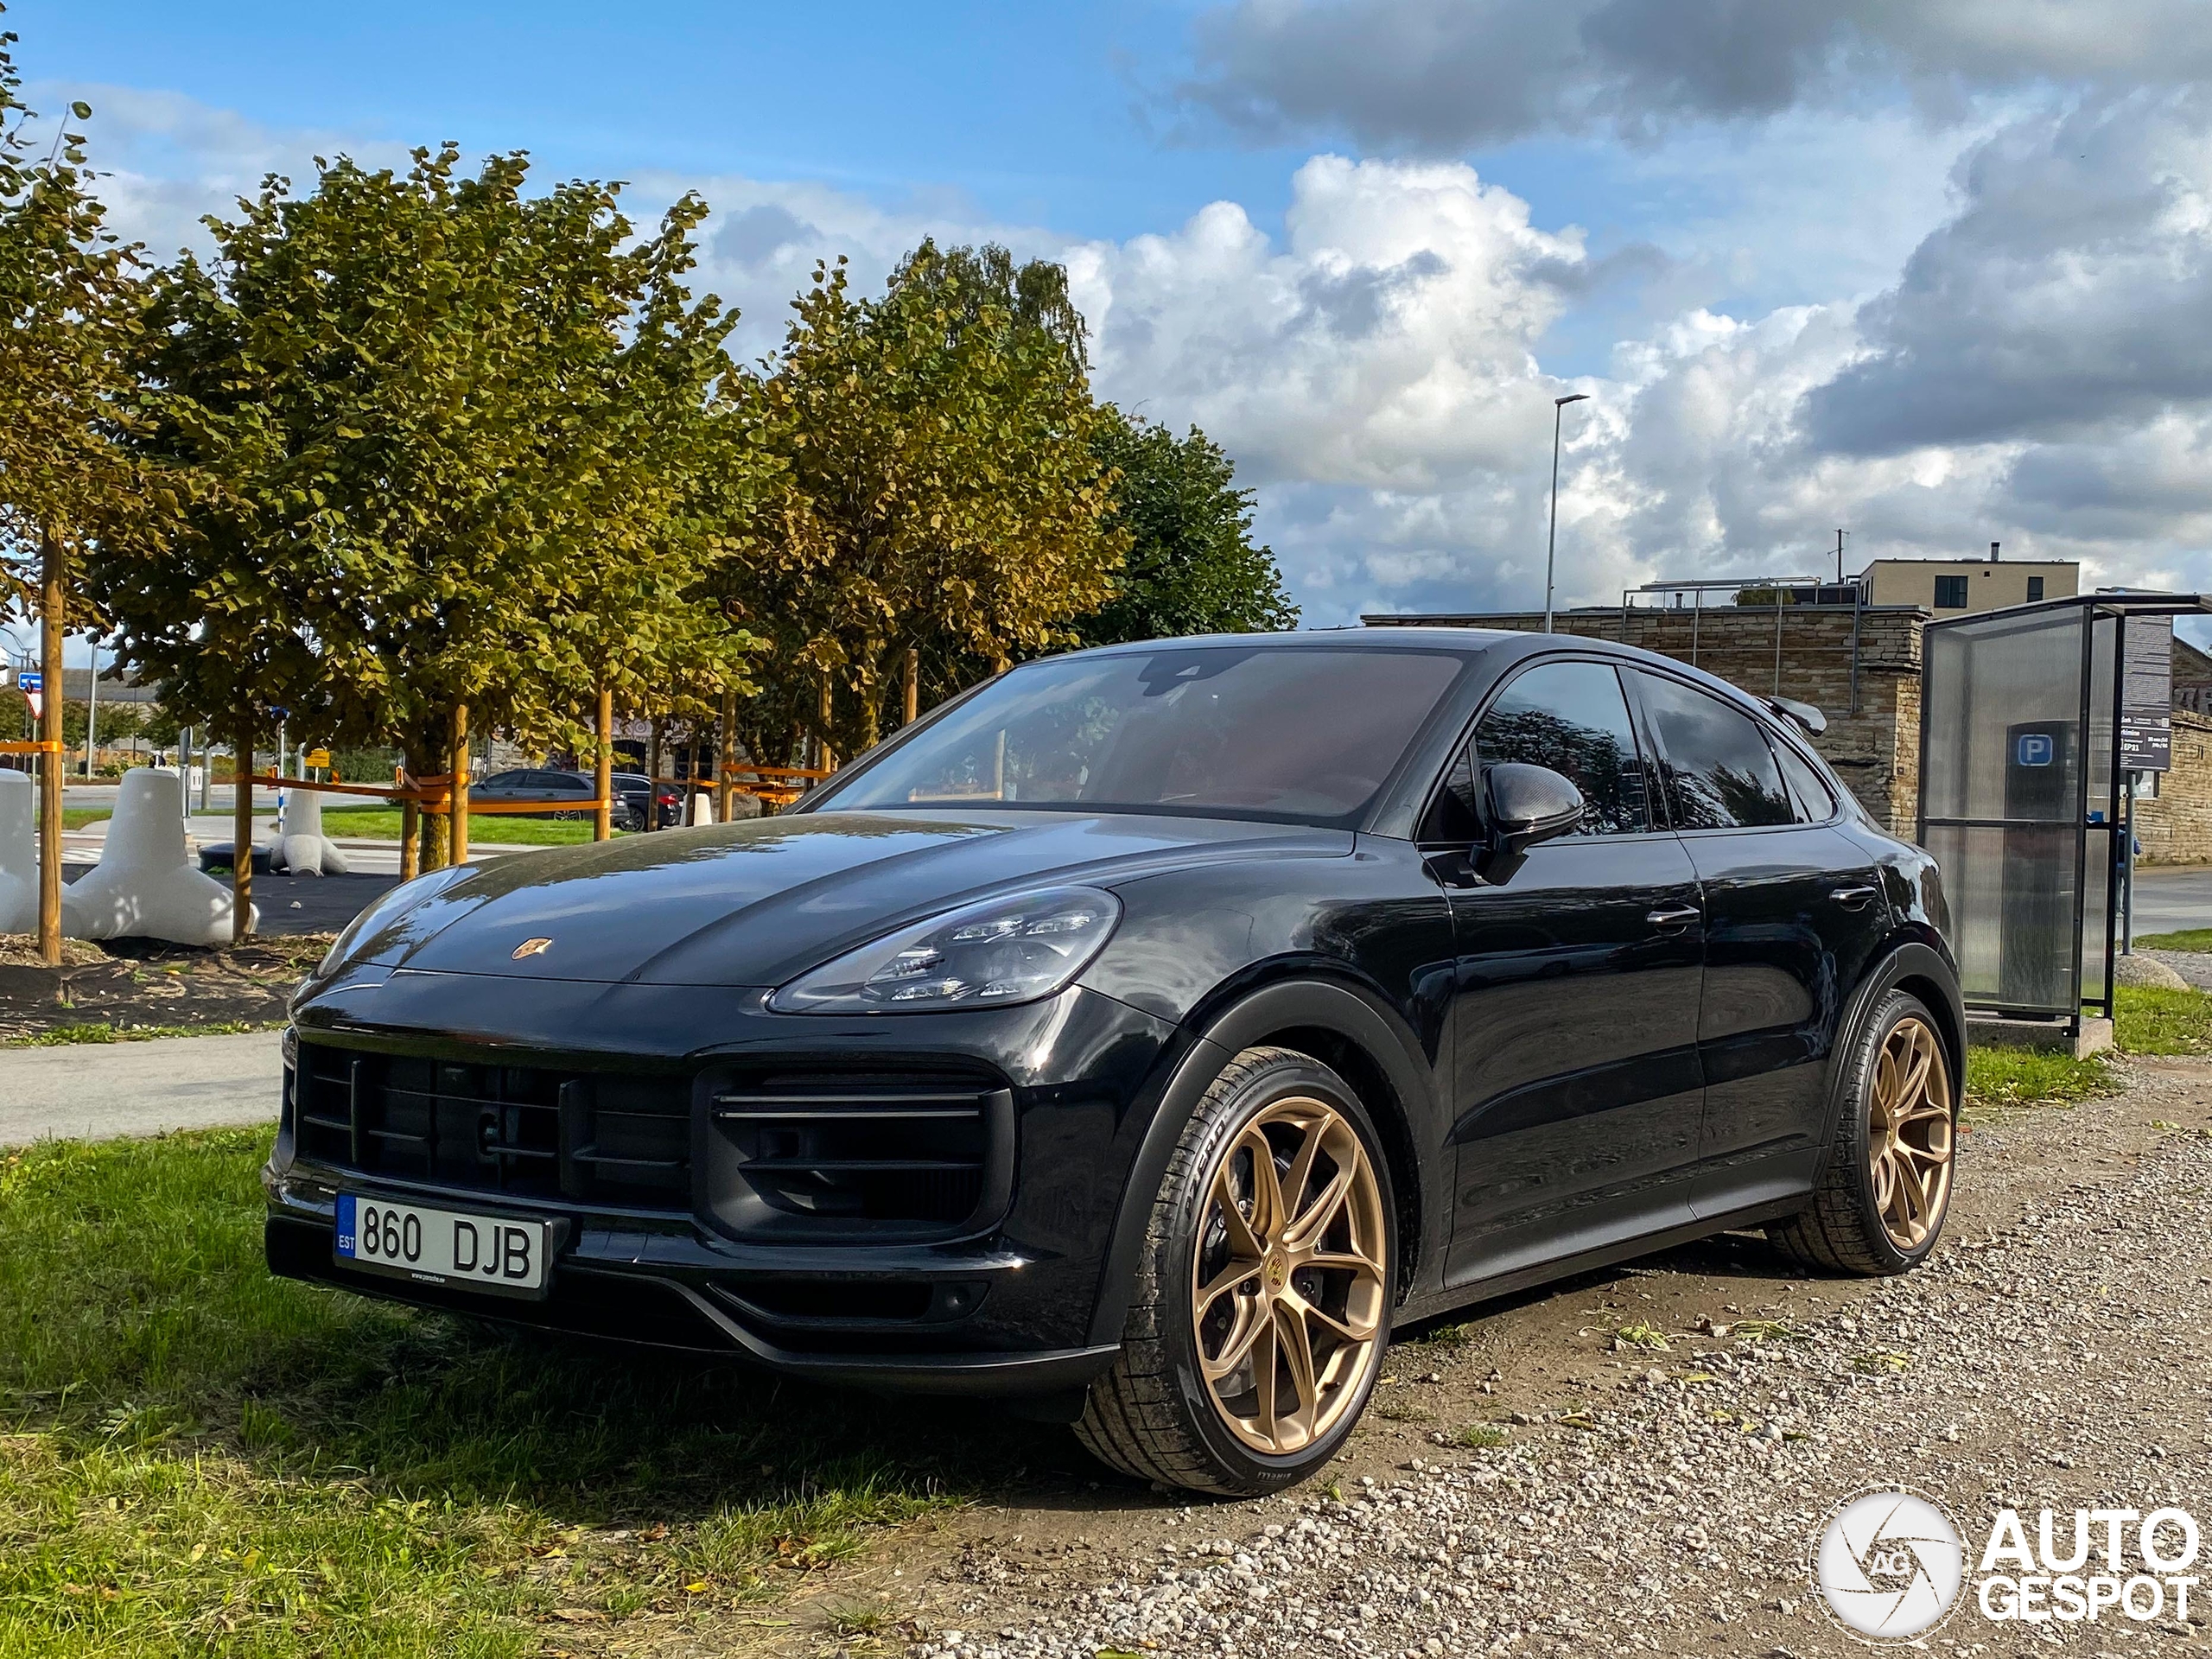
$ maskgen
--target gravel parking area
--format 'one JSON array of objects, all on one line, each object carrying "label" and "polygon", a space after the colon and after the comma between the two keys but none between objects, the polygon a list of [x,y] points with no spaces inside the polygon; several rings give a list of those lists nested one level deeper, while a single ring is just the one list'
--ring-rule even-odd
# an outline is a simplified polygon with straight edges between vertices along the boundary
[{"label": "gravel parking area", "polygon": [[[1126,1521],[1085,1507],[1002,1508],[969,1538],[908,1617],[916,1659],[1089,1659],[1103,1652],[1405,1655],[1625,1653],[1838,1656],[1868,1650],[1831,1621],[1808,1586],[1813,1539],[1834,1505],[1866,1486],[1908,1485],[1942,1499],[1976,1551],[1999,1508],[2212,1509],[2212,1064],[2140,1062],[2126,1096],[1978,1124],[1963,1143],[1960,1198],[1944,1246],[1920,1273],[1875,1285],[1788,1278],[1748,1239],[1591,1279],[1478,1321],[1459,1342],[1394,1348],[1374,1433],[1399,1454],[1382,1464],[1364,1427],[1338,1481],[1257,1503],[1185,1506],[1164,1497]],[[1919,1646],[1961,1654],[2212,1652],[2212,1595],[2190,1608],[2194,1622],[1994,1624],[1968,1597],[1948,1624]],[[1427,1397],[1431,1428],[1402,1401]]]}]

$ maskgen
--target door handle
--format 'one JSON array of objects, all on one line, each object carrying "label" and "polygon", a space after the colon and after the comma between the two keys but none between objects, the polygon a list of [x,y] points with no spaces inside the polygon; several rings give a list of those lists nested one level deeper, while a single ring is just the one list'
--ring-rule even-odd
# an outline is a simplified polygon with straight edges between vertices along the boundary
[{"label": "door handle", "polygon": [[1695,906],[1682,906],[1654,909],[1647,913],[1646,922],[1656,929],[1665,931],[1675,931],[1686,928],[1698,921],[1702,912]]},{"label": "door handle", "polygon": [[1832,891],[1830,897],[1832,900],[1846,909],[1855,910],[1862,908],[1878,893],[1878,887],[1861,885],[1840,887]]}]

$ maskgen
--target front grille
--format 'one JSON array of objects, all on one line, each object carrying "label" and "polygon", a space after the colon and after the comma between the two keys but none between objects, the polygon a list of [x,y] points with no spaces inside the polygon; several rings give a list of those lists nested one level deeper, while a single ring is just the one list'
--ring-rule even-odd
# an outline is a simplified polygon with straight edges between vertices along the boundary
[{"label": "front grille", "polygon": [[804,1230],[914,1229],[942,1230],[969,1222],[1002,1197],[1010,1166],[1012,1096],[1007,1090],[968,1077],[872,1073],[785,1072],[732,1079],[712,1094],[717,1206],[742,1230],[791,1230],[791,1223],[811,1224]]},{"label": "front grille", "polygon": [[519,1198],[564,1199],[677,1212],[691,1209],[690,1082],[687,1077],[564,1071],[524,1066],[372,1053],[302,1042],[294,1106],[299,1151],[312,1160],[361,1173]]}]

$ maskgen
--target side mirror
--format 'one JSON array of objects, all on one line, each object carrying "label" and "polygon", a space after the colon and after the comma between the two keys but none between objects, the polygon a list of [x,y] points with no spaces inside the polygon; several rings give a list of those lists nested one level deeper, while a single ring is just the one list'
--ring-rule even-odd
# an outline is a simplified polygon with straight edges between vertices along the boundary
[{"label": "side mirror", "polygon": [[1516,856],[1535,844],[1573,831],[1582,823],[1587,809],[1577,786],[1566,777],[1546,767],[1520,763],[1500,763],[1488,769],[1485,780],[1494,850],[1506,856]]}]

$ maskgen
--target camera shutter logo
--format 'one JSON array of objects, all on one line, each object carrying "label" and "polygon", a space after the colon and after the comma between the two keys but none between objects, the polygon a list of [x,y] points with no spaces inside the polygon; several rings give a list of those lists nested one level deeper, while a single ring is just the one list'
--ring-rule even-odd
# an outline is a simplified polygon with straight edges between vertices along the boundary
[{"label": "camera shutter logo", "polygon": [[1817,1542],[1814,1564],[1816,1584],[1830,1611],[1849,1630],[1874,1643],[1908,1642],[1923,1635],[1946,1618],[1959,1599],[1964,1575],[1964,1545],[1956,1526],[1938,1505],[1910,1491],[1871,1491],[1847,1502],[1832,1515]]}]

